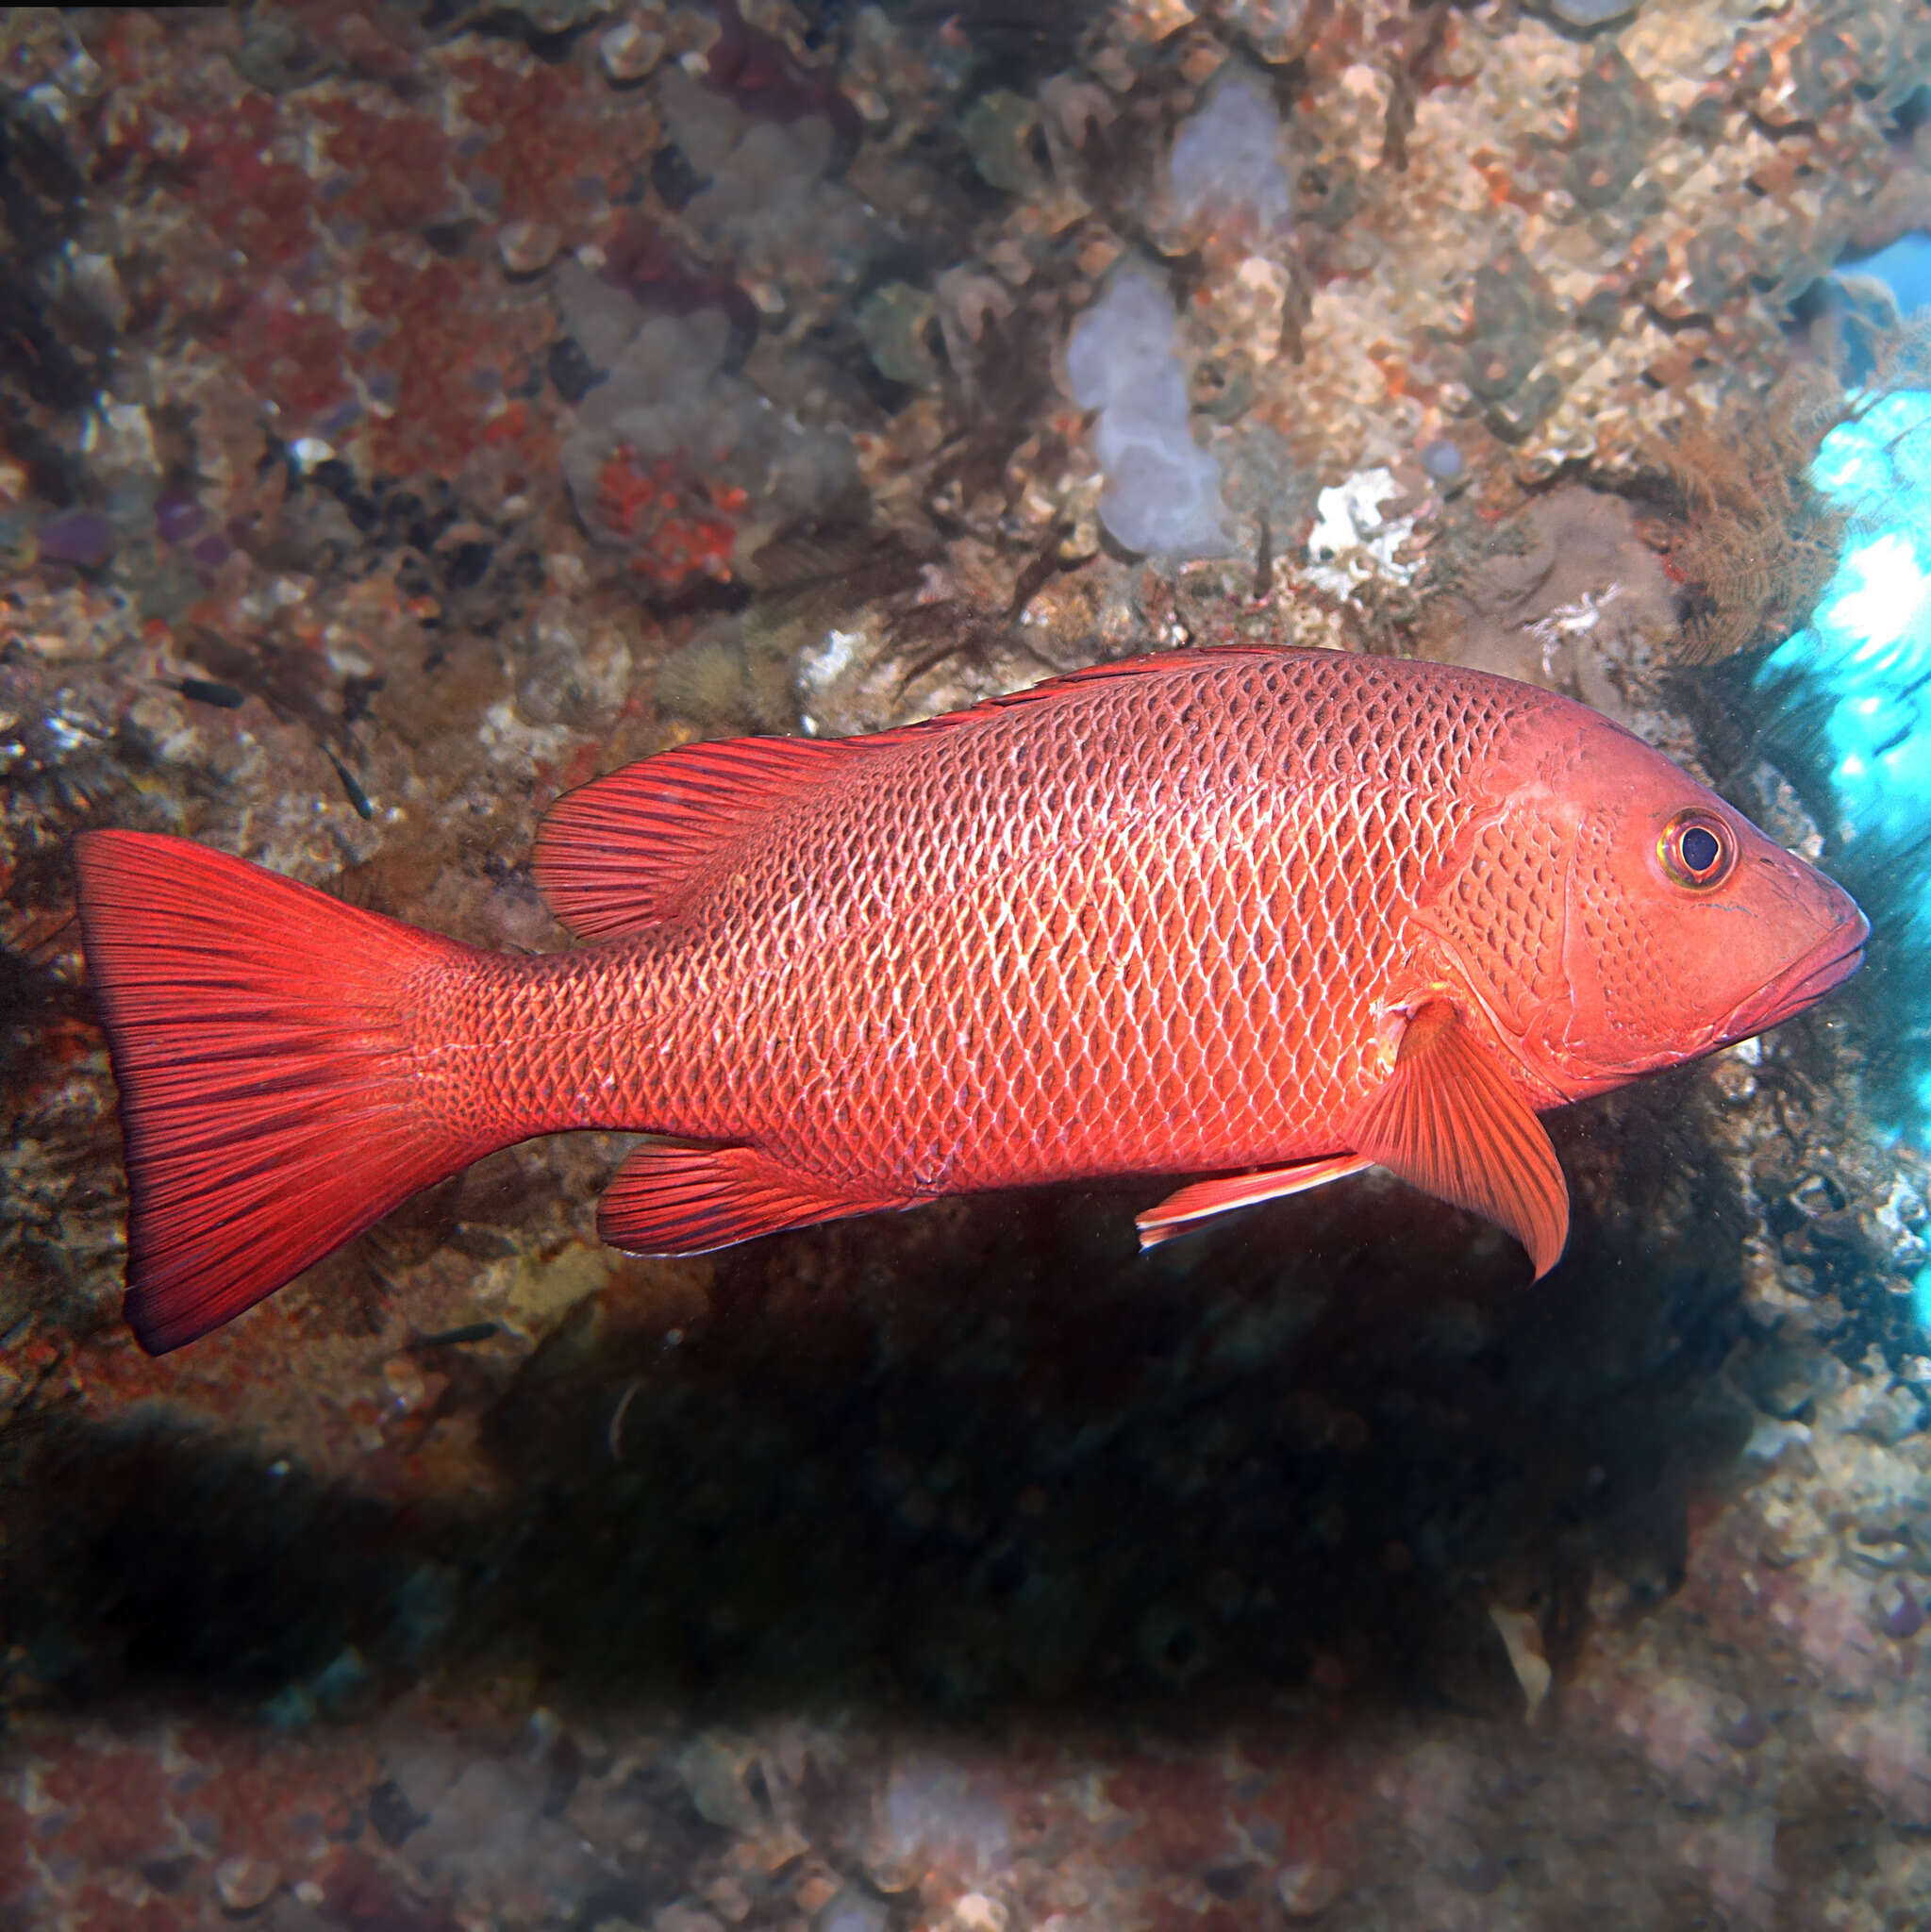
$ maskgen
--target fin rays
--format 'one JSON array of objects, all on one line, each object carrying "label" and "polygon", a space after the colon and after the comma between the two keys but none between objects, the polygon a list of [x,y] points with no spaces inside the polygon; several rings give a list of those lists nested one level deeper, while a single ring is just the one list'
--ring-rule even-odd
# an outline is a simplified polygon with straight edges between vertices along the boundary
[{"label": "fin rays", "polygon": [[1348,1137],[1359,1152],[1419,1188],[1489,1219],[1513,1234],[1527,1250],[1539,1280],[1558,1259],[1568,1238],[1568,1185],[1545,1129],[1491,1056],[1475,1041],[1447,1001],[1429,1001],[1410,1018],[1390,1076],[1355,1117]]}]

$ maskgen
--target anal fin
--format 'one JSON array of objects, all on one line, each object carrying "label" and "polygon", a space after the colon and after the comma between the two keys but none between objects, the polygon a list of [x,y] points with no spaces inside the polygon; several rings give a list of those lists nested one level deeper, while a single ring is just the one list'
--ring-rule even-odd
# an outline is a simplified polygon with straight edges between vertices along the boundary
[{"label": "anal fin", "polygon": [[1528,1252],[1538,1280],[1555,1265],[1566,1244],[1569,1218],[1568,1185],[1546,1130],[1490,1054],[1475,1040],[1448,1001],[1431,1000],[1410,1016],[1390,1074],[1351,1123],[1348,1137],[1360,1154],[1422,1190],[1482,1216],[1513,1234]]},{"label": "anal fin", "polygon": [[641,1146],[627,1158],[603,1196],[598,1214],[599,1235],[610,1245],[633,1254],[658,1256],[698,1255],[780,1230],[905,1205],[901,1201],[862,1197],[841,1192],[744,1146],[716,1147],[658,1141]]},{"label": "anal fin", "polygon": [[1190,1229],[1202,1221],[1231,1210],[1290,1196],[1363,1171],[1374,1162],[1369,1156],[1345,1154],[1273,1169],[1196,1182],[1182,1188],[1135,1219],[1142,1251]]}]

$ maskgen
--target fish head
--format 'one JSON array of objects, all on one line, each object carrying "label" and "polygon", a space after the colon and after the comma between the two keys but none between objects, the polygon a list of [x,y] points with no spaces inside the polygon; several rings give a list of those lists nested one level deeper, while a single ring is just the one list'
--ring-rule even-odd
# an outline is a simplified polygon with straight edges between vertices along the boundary
[{"label": "fish head", "polygon": [[1582,729],[1516,798],[1540,823],[1541,887],[1559,890],[1560,908],[1544,908],[1542,992],[1512,1041],[1530,1073],[1566,1099],[1580,1097],[1756,1035],[1806,1009],[1853,974],[1861,963],[1870,925],[1853,897],[1655,749],[1593,712],[1581,711]]}]

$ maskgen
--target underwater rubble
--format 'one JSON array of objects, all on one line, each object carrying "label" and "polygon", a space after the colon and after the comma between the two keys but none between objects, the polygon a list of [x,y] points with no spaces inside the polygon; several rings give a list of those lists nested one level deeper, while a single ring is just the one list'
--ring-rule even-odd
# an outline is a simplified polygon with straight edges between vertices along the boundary
[{"label": "underwater rubble", "polygon": [[[119,1321],[125,1203],[111,1074],[85,987],[68,849],[89,826],[175,831],[480,946],[562,945],[529,872],[536,822],[561,791],[664,747],[746,731],[838,736],[905,723],[1140,650],[1261,641],[1432,657],[1549,684],[1627,724],[1828,871],[1843,844],[1823,774],[1763,724],[1755,671],[1805,618],[1837,534],[1802,480],[1839,391],[1829,271],[1931,223],[1931,18],[1906,5],[1738,0],[1096,0],[1049,8],[751,0],[261,0],[239,9],[9,9],[0,30],[0,1928],[930,1932],[1644,1928],[1891,1932],[1931,1912],[1931,1159],[1871,1099],[1907,1042],[1857,990],[1767,1037],[1551,1118],[1576,1202],[1569,1259],[1533,1291],[1500,1234],[1373,1174],[1141,1256],[1131,1224],[1151,1188],[1074,1188],[810,1228],[693,1261],[624,1257],[596,1241],[595,1203],[629,1143],[600,1133],[527,1142],[421,1196],[241,1321],[152,1361]],[[1197,514],[1159,515],[1178,474]]]}]

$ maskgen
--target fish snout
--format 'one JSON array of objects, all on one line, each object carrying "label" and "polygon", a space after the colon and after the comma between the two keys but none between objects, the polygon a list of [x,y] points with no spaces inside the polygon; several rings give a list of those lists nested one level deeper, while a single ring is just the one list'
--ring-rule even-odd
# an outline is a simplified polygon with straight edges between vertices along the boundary
[{"label": "fish snout", "polygon": [[1722,1026],[1721,1038],[1727,1044],[1766,1031],[1809,1008],[1855,974],[1860,968],[1871,929],[1869,921],[1849,894],[1830,881],[1820,881],[1826,888],[1828,924],[1823,935],[1756,992],[1738,1005]]}]

